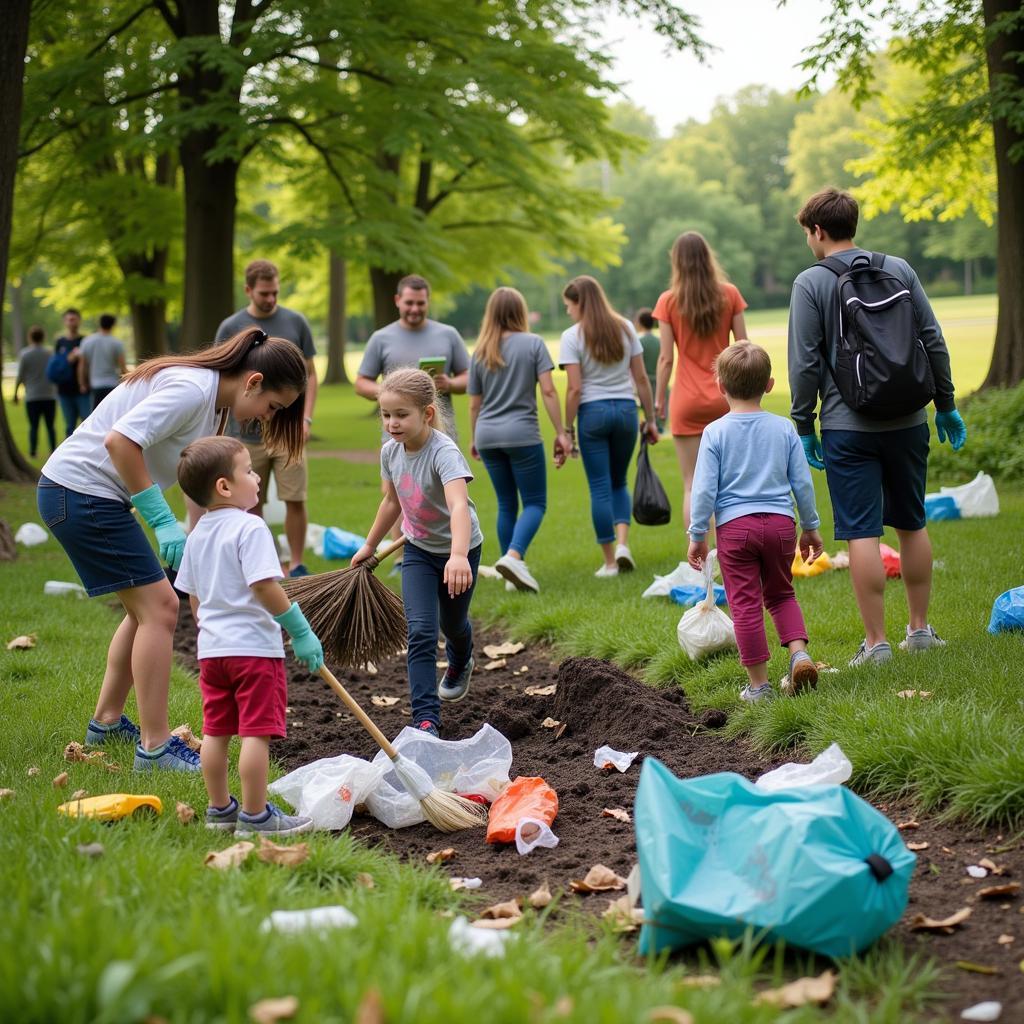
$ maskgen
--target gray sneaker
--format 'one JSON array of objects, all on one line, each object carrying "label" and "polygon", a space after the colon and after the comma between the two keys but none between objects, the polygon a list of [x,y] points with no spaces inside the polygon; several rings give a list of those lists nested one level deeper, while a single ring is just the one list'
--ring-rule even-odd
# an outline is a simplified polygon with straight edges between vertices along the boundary
[{"label": "gray sneaker", "polygon": [[892,657],[892,650],[890,645],[883,641],[869,648],[865,639],[860,645],[856,653],[849,663],[849,667],[857,667],[869,664],[880,664],[890,661]]},{"label": "gray sneaker", "polygon": [[773,690],[770,683],[766,683],[759,687],[752,688],[748,683],[740,693],[741,700],[750,703],[755,703],[765,699],[769,699],[774,696]]},{"label": "gray sneaker", "polygon": [[438,687],[437,693],[440,699],[449,702],[456,702],[464,698],[468,692],[475,662],[471,656],[468,662],[461,672],[453,674],[451,668],[447,669]]},{"label": "gray sneaker", "polygon": [[140,743],[135,746],[134,771],[147,771],[157,768],[180,771],[200,772],[200,758],[198,753],[194,751],[177,736],[171,736],[168,740],[154,751],[146,751]]},{"label": "gray sneaker", "polygon": [[929,650],[933,648],[946,646],[946,641],[940,638],[932,627],[929,625],[922,629],[912,631],[908,625],[905,639],[899,643],[899,649],[904,651],[917,652]]},{"label": "gray sneaker", "polygon": [[206,829],[229,832],[235,831],[240,809],[237,799],[232,796],[227,806],[223,808],[216,808],[208,805],[206,812]]},{"label": "gray sneaker", "polygon": [[252,835],[256,834],[276,836],[285,836],[303,833],[313,830],[314,826],[312,819],[303,816],[287,815],[272,803],[267,803],[265,812],[261,815],[250,816],[244,810],[238,813],[235,835]]}]

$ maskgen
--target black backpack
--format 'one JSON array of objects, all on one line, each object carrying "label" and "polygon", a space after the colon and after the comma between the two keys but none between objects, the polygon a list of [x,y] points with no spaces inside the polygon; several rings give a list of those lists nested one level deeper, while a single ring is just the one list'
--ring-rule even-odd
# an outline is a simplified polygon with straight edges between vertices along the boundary
[{"label": "black backpack", "polygon": [[936,392],[933,372],[927,352],[919,336],[917,320],[909,288],[901,279],[883,269],[885,255],[873,252],[870,256],[858,255],[850,265],[833,256],[818,261],[837,276],[838,322],[839,329],[834,362],[825,358],[843,401],[852,409],[871,418],[894,419],[922,409],[933,400]]}]

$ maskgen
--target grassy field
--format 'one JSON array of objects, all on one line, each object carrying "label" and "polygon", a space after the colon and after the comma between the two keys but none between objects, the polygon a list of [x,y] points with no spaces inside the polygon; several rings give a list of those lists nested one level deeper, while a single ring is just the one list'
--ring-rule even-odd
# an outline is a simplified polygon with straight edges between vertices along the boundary
[{"label": "grassy field", "polygon": [[[6,956],[0,959],[0,999],[17,1021],[141,1021],[154,1014],[171,1021],[244,1021],[248,1006],[259,998],[295,994],[304,1021],[351,1021],[370,988],[379,991],[387,1021],[644,1021],[655,1005],[685,1005],[698,1022],[906,1022],[921,1018],[935,972],[884,943],[868,957],[841,964],[839,996],[827,1013],[809,1008],[785,1013],[750,1002],[754,985],[782,980],[783,962],[776,952],[715,944],[706,963],[638,963],[631,945],[592,920],[572,917],[553,929],[532,918],[503,960],[462,959],[447,946],[448,912],[466,908],[468,898],[450,892],[441,872],[401,865],[344,837],[314,836],[310,860],[295,870],[254,862],[226,874],[202,867],[205,851],[228,843],[175,819],[175,800],[206,806],[200,780],[107,774],[97,766],[64,764],[63,745],[82,737],[116,619],[106,602],[43,597],[45,579],[75,579],[69,563],[52,541],[0,566],[0,639],[35,632],[35,650],[0,652],[0,785],[16,792],[0,802],[0,882],[6,895]],[[683,685],[695,705],[728,708],[731,733],[802,756],[837,740],[855,763],[854,786],[861,792],[905,795],[978,822],[1024,823],[1024,747],[1014,666],[1021,642],[983,632],[993,597],[1020,582],[1019,538],[1024,521],[1024,493],[1001,493],[1003,512],[997,520],[936,524],[932,532],[938,561],[932,623],[951,643],[946,653],[896,659],[880,671],[829,675],[817,693],[746,710],[737,701],[741,670],[731,655],[698,666],[688,662],[674,639],[680,608],[639,598],[654,572],[667,572],[683,557],[683,525],[633,530],[638,573],[604,582],[592,579],[600,558],[592,537],[582,465],[577,461],[550,475],[549,511],[528,560],[543,588],[540,597],[506,593],[500,583],[481,579],[473,610],[484,620],[505,622],[511,635],[551,641],[562,650],[616,658],[658,685]],[[313,521],[365,532],[379,499],[378,471],[372,456],[379,434],[371,406],[341,387],[323,391],[316,419],[310,510]],[[846,575],[834,573],[797,583],[817,658],[843,666],[861,637]],[[995,303],[990,299],[936,303],[949,339],[960,391],[978,384],[987,366]],[[76,788],[157,793],[170,810],[159,820],[110,826],[70,822],[53,813],[58,802]],[[258,931],[269,910],[342,903],[360,918],[354,930],[285,939]],[[171,720],[199,725],[199,701],[193,678],[175,670]],[[493,493],[481,467],[472,491],[486,535],[484,560],[496,558]],[[784,315],[751,315],[751,335],[769,345],[783,378]],[[37,519],[32,489],[2,488],[0,510],[13,525]],[[653,460],[671,494],[678,495],[679,476],[670,442],[656,447]],[[899,584],[889,584],[888,627],[896,640],[907,614]],[[685,974],[706,969],[722,974],[718,989],[687,988]],[[822,477],[815,475],[827,546],[832,552],[830,511]],[[928,701],[900,701],[895,692],[912,687],[933,692]],[[78,846],[97,841],[106,849],[98,860],[79,855]],[[7,407],[19,441],[25,439],[22,410]],[[66,791],[54,791],[50,780],[65,768],[71,773]],[[467,436],[466,402],[456,401],[462,440]],[[360,871],[374,876],[373,890],[356,883]],[[785,670],[780,656],[771,665],[776,679]],[[784,412],[785,399],[777,393],[771,407]],[[970,469],[970,443],[962,454],[965,473]]]}]

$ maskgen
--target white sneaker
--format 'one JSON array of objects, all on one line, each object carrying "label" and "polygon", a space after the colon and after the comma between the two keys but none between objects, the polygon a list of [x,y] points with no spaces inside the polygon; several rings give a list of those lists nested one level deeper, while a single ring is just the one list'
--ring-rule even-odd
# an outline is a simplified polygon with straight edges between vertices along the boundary
[{"label": "white sneaker", "polygon": [[595,577],[604,578],[608,578],[617,576],[620,570],[618,565],[609,566],[604,564],[594,573]]},{"label": "white sneaker", "polygon": [[635,562],[627,545],[617,544],[615,551],[615,557],[618,569],[622,572],[628,572],[633,571],[636,567]]},{"label": "white sneaker", "polygon": [[495,561],[495,568],[506,580],[512,583],[515,589],[539,593],[539,586],[526,565],[522,560],[513,558],[507,554]]}]

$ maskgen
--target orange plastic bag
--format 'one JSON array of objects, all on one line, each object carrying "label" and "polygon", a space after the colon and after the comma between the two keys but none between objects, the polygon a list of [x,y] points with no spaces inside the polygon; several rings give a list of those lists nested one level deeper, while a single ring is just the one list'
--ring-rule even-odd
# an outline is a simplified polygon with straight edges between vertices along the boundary
[{"label": "orange plastic bag", "polygon": [[558,812],[558,800],[556,792],[540,777],[516,777],[492,803],[489,814],[486,838],[487,843],[514,843],[517,825],[524,818],[532,818],[542,821],[550,827]]},{"label": "orange plastic bag", "polygon": [[885,572],[886,578],[899,578],[901,575],[901,565],[900,554],[889,546],[881,542],[879,548]]}]

